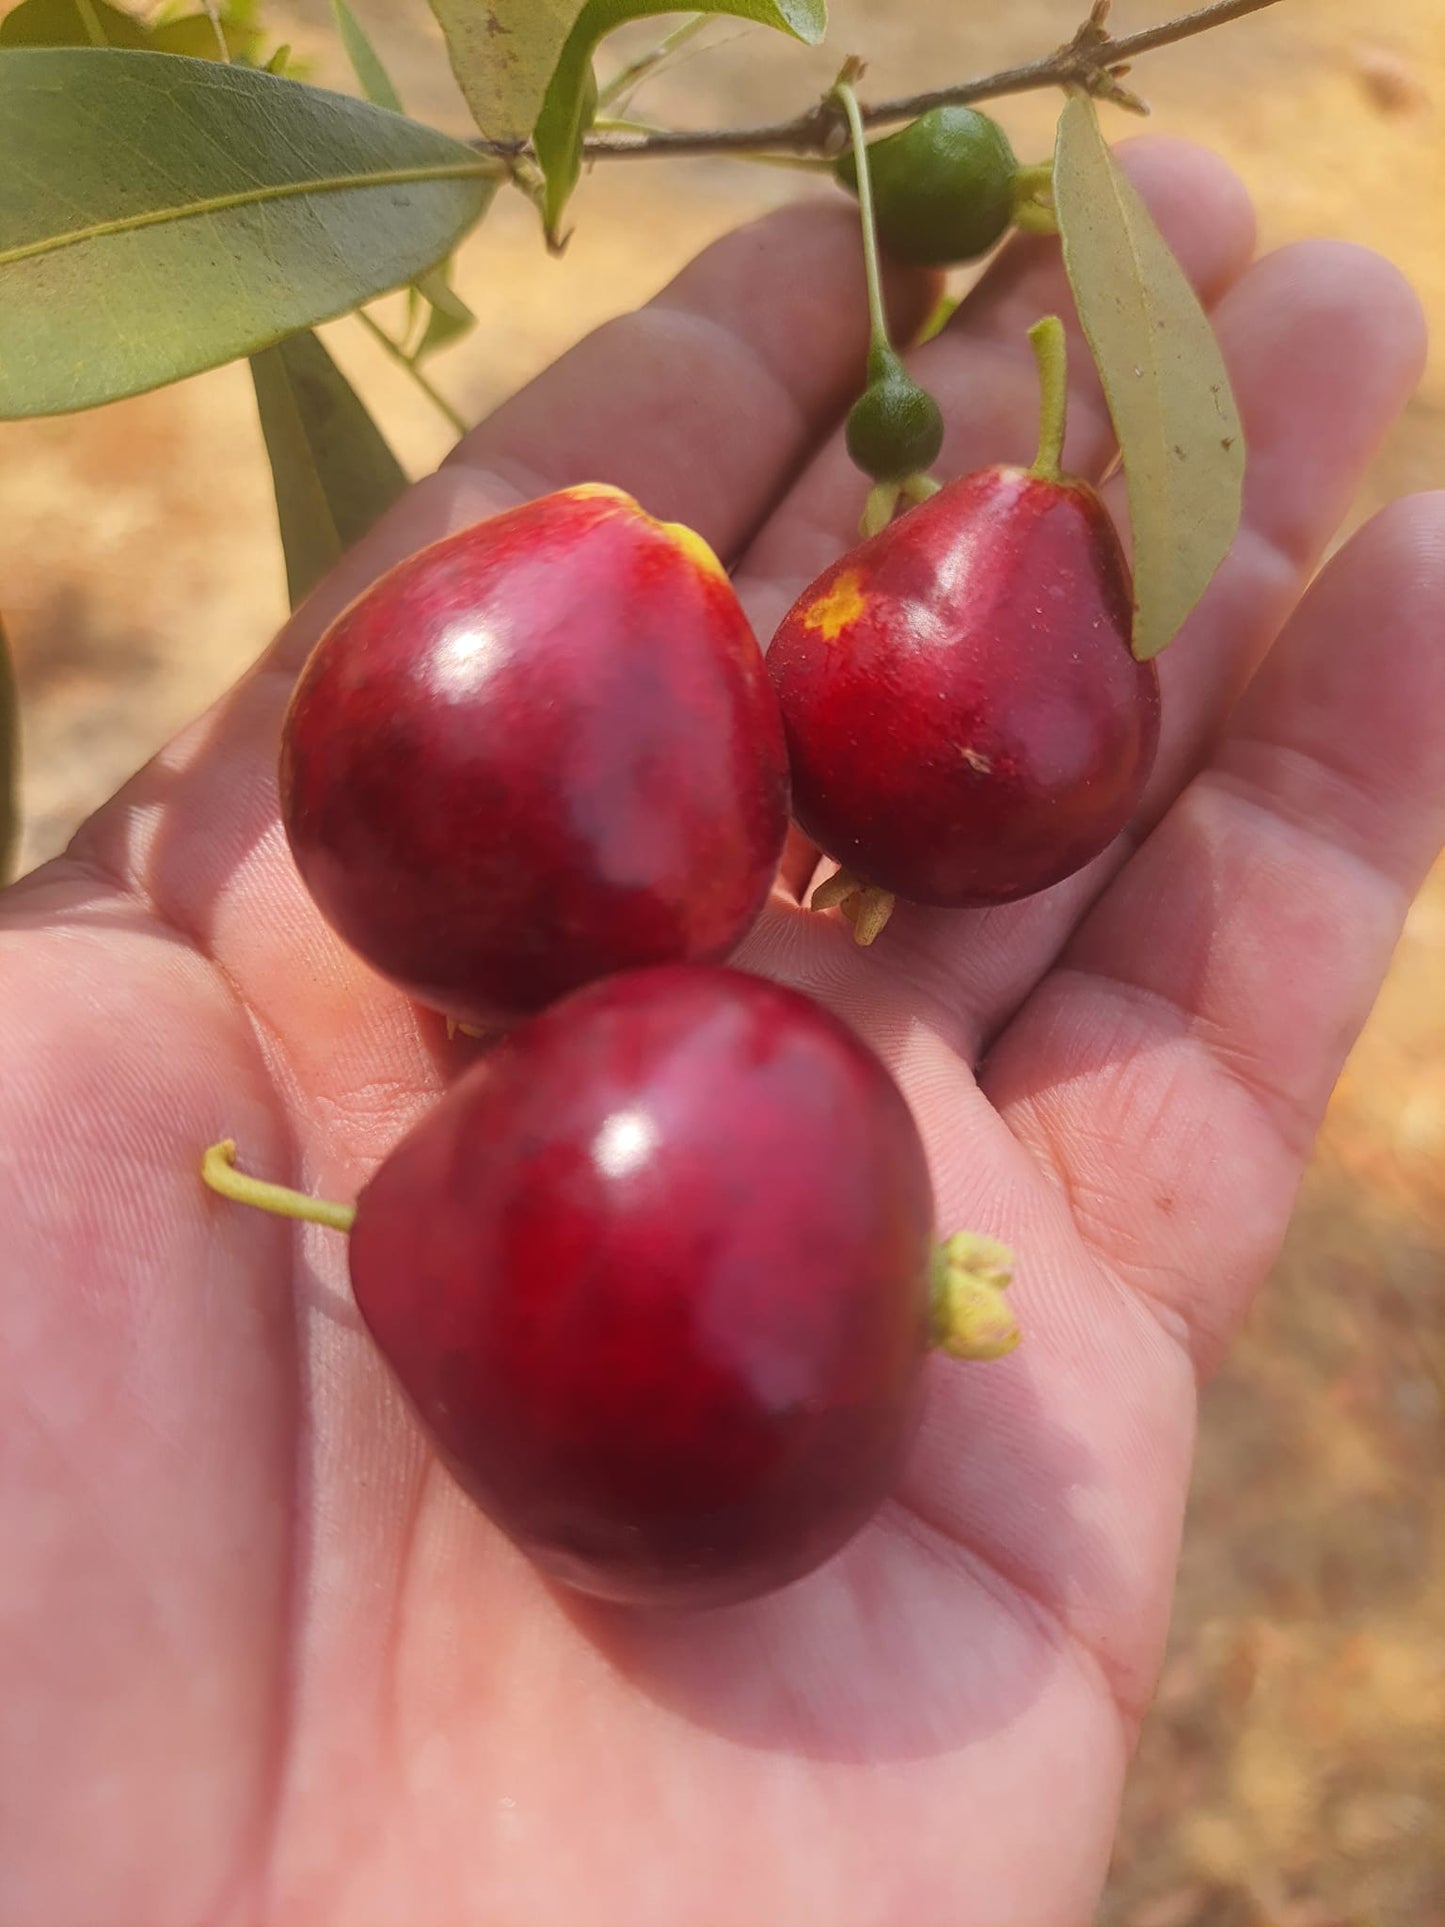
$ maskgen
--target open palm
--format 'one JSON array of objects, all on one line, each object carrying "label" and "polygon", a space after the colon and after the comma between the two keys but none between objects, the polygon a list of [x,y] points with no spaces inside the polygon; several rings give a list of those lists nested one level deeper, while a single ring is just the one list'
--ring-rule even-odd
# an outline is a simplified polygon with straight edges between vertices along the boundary
[{"label": "open palm", "polygon": [[[1278,1246],[1316,1123],[1438,837],[1445,782],[1445,499],[1398,503],[1348,545],[1300,601],[1370,453],[1419,372],[1421,322],[1395,274],[1361,251],[1312,243],[1251,265],[1252,223],[1238,186],[1209,156],[1151,140],[1128,163],[1217,319],[1250,437],[1246,528],[1202,607],[1162,664],[1166,735],[1140,824],[1083,875],[1027,904],[975,915],[903,910],[872,952],[796,904],[814,857],[797,844],[743,963],[803,986],[854,1022],[900,1076],[928,1138],[942,1224],[995,1232],[1016,1248],[1023,1349],[991,1367],[932,1363],[925,1426],[896,1499],[839,1559],[779,1596],[707,1616],[656,1619],[574,1601],[543,1583],[440,1471],[358,1323],[339,1238],[225,1206],[195,1176],[201,1147],[232,1134],[248,1169],[334,1195],[352,1195],[468,1052],[341,950],[308,906],[277,825],[273,762],[288,680],[329,615],[390,561],[442,533],[552,486],[604,478],[703,531],[730,563],[761,635],[851,536],[863,493],[836,435],[866,344],[856,229],[845,208],[797,207],[719,243],[646,310],[601,330],[481,428],[377,529],[242,685],[87,826],[69,854],[8,893],[0,920],[0,1226],[0,1913],[11,1927],[413,1922],[438,1927],[1081,1927],[1099,1893],[1131,1741],[1161,1654],[1191,1452],[1196,1394]],[[1014,245],[920,361],[946,406],[945,472],[1029,456],[1036,386],[1025,326],[1067,302],[1054,246]],[[1077,352],[1069,466],[1098,473],[1111,448],[1101,400]],[[900,279],[896,311],[916,324],[933,289]]]}]

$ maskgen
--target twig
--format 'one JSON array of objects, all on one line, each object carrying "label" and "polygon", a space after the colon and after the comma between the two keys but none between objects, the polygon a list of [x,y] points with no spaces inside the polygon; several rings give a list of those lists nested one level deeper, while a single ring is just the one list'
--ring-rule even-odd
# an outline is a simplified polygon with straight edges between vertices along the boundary
[{"label": "twig", "polygon": [[231,56],[216,0],[201,0],[202,7],[211,25],[218,47],[219,58],[224,62],[230,63]]},{"label": "twig", "polygon": [[[911,119],[935,106],[967,103],[1054,86],[1074,85],[1127,99],[1113,72],[1135,57],[1279,4],[1279,0],[1215,0],[1210,4],[1136,33],[1112,39],[1102,31],[1102,10],[1097,7],[1072,41],[1039,60],[934,91],[884,101],[862,111],[865,125],[873,126]],[[832,152],[838,143],[838,109],[825,100],[793,120],[767,125],[716,130],[594,134],[583,143],[587,160],[639,158],[669,154],[702,154],[779,149],[795,152]],[[526,142],[473,142],[480,150],[511,158],[528,153]]]},{"label": "twig", "polygon": [[[936,106],[967,103],[1057,85],[1079,84],[1094,89],[1110,81],[1110,70],[1145,52],[1171,44],[1279,3],[1275,0],[1218,0],[1136,34],[1111,39],[1098,30],[1099,9],[1069,44],[1038,60],[947,88],[879,103],[863,111],[865,126],[912,119]],[[825,150],[835,139],[835,110],[825,102],[790,121],[766,126],[713,131],[597,136],[583,144],[588,158],[633,158],[665,153],[721,153],[742,149]]]},{"label": "twig", "polygon": [[109,44],[91,0],[76,0],[77,12],[93,47],[105,48]]},{"label": "twig", "polygon": [[407,354],[404,348],[363,309],[355,309],[353,314],[389,356],[408,372],[420,390],[447,420],[459,436],[468,432],[468,424],[430,381],[413,358]]},{"label": "twig", "polygon": [[621,70],[598,94],[598,108],[603,110],[620,100],[632,89],[651,76],[675,53],[713,24],[713,16],[696,15],[669,33],[662,41]]}]

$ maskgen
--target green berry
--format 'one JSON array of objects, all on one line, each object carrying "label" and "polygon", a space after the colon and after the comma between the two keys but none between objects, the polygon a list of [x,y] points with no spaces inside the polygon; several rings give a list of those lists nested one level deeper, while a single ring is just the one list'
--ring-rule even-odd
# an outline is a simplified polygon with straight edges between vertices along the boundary
[{"label": "green berry", "polygon": [[896,482],[929,469],[940,453],[945,429],[936,400],[909,375],[895,354],[870,358],[870,382],[849,413],[846,426],[846,447],[855,465],[876,481]]},{"label": "green berry", "polygon": [[[931,110],[899,131],[868,145],[879,240],[895,258],[912,264],[939,267],[977,258],[993,246],[1011,224],[1016,157],[1002,128],[989,117],[967,107],[947,106]],[[856,193],[856,157],[850,149],[834,165],[839,181]]]}]

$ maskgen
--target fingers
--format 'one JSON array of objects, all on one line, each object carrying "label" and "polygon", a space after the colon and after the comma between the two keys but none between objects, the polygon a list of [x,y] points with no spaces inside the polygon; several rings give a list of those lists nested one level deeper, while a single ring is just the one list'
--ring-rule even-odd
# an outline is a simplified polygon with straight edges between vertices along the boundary
[{"label": "fingers", "polygon": [[[416,549],[524,499],[581,481],[608,481],[631,491],[650,512],[695,527],[729,560],[762,521],[821,436],[834,426],[861,382],[867,349],[868,317],[856,210],[840,196],[837,202],[798,202],[728,235],[698,257],[648,305],[600,327],[465,438],[440,471],[410,491],[349,556],[284,631],[276,660],[295,668],[329,621],[376,576]],[[934,277],[901,269],[890,276],[890,296],[900,334],[915,332],[935,295]]]},{"label": "fingers", "polygon": [[1309,1144],[1341,1066],[1379,988],[1409,900],[1445,834],[1445,494],[1398,502],[1363,530],[1320,578],[1242,703],[1210,767],[1191,784],[1084,923],[1063,958],[997,1043],[984,1084],[1009,1124],[1065,1189],[1090,1243],[1192,1340],[1200,1365],[1213,1363],[1277,1248]]},{"label": "fingers", "polygon": [[[1035,453],[1039,404],[1037,372],[1026,329],[1044,313],[1058,312],[1071,332],[1068,466],[1083,474],[1098,473],[1115,445],[1099,385],[1078,328],[1057,242],[1019,238],[1010,243],[942,335],[909,359],[943,406],[948,431],[939,469],[946,477],[998,461],[1029,462]],[[1244,270],[1254,245],[1253,214],[1242,186],[1218,156],[1186,143],[1151,139],[1126,144],[1119,152],[1130,174],[1206,303],[1216,300]],[[739,583],[760,634],[767,637],[805,584],[854,542],[867,483],[852,466],[838,436],[819,454],[743,561]]]},{"label": "fingers", "polygon": [[[1242,531],[1201,605],[1159,661],[1163,706],[1161,747],[1133,836],[1136,840],[1163,814],[1198,765],[1244,682],[1253,673],[1302,593],[1377,449],[1419,379],[1426,339],[1418,301],[1395,268],[1368,250],[1332,243],[1304,243],[1259,261],[1223,299],[1213,315],[1241,412],[1249,452]],[[1035,900],[974,918],[948,919],[929,935],[923,922],[908,926],[911,941],[939,943],[956,962],[959,1034],[970,1051],[981,1050],[1051,963],[1077,921],[1128,855],[1131,844],[1123,841],[1084,874]],[[1122,482],[1110,507],[1123,513]]]}]

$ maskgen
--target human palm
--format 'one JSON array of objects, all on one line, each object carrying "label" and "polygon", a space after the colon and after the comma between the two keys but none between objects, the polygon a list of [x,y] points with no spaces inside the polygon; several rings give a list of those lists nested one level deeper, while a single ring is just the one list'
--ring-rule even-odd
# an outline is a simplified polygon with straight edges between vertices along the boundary
[{"label": "human palm", "polygon": [[[1128,1752],[1161,1653],[1190,1458],[1196,1395],[1278,1245],[1316,1122],[1438,837],[1445,780],[1445,501],[1399,503],[1354,540],[1295,609],[1367,458],[1419,372],[1420,320],[1394,273],[1361,251],[1309,244],[1250,266],[1252,224],[1237,185],[1201,153],[1147,141],[1128,162],[1218,321],[1250,439],[1246,524],[1227,566],[1162,666],[1166,734],[1138,832],[1044,897],[984,914],[900,911],[873,951],[797,906],[815,856],[795,842],[769,912],[740,961],[805,987],[854,1022],[902,1079],[929,1142],[941,1225],[994,1232],[1016,1248],[1023,1348],[1000,1365],[931,1364],[924,1427],[897,1497],[841,1557],[778,1596],[677,1620],[579,1603],[544,1583],[440,1471],[357,1321],[340,1238],[226,1206],[197,1180],[201,1147],[233,1135],[249,1170],[350,1196],[471,1050],[349,958],[310,910],[278,829],[272,764],[289,678],[329,615],[392,559],[524,496],[587,478],[620,482],[658,514],[696,524],[729,561],[761,635],[849,539],[862,494],[836,433],[865,348],[856,230],[845,209],[795,208],[721,242],[642,313],[604,329],[503,409],[379,526],[238,689],[87,825],[69,854],[5,896],[0,930],[5,1286],[0,1301],[0,1914],[16,1927],[399,1922],[486,1927],[1080,1927],[1102,1882]],[[920,362],[947,407],[946,472],[1027,455],[1035,399],[1026,324],[1066,302],[1055,247],[1012,247]],[[1069,465],[1097,473],[1110,449],[1102,403],[1077,352]],[[901,279],[892,292],[902,324],[917,323],[933,289]]]}]

